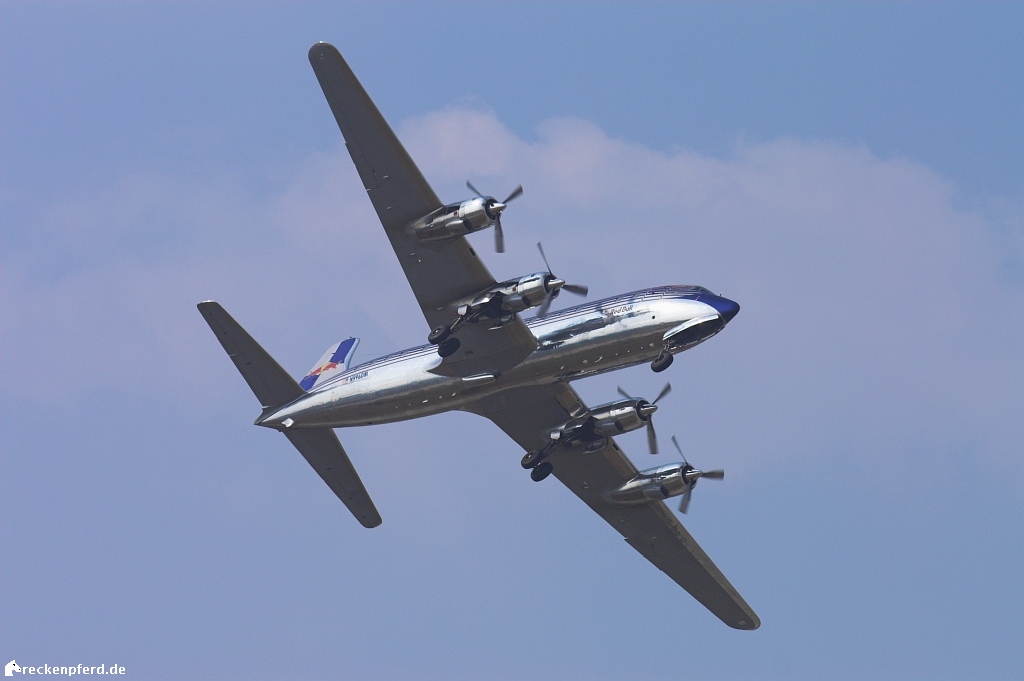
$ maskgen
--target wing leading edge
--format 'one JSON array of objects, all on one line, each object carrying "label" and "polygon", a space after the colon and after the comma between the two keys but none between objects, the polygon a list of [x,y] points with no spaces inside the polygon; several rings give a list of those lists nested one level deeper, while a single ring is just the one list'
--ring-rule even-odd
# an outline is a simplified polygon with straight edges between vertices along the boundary
[{"label": "wing leading edge", "polygon": [[[581,446],[552,454],[550,459],[554,466],[553,475],[621,534],[630,545],[666,574],[727,625],[737,629],[751,630],[760,627],[759,618],[666,505],[660,502],[631,506],[618,505],[608,501],[603,496],[606,491],[620,485],[636,475],[637,470],[613,440],[609,439],[609,445],[599,451],[584,455]],[[527,451],[538,449],[547,442],[549,432],[572,417],[583,413],[587,408],[573,389],[564,383],[510,389],[479,401],[472,411],[488,418]]]}]

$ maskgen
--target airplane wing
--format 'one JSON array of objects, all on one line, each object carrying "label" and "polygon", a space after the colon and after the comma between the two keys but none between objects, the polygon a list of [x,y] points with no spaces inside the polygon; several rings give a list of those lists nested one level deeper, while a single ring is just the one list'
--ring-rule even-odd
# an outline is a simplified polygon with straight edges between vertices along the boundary
[{"label": "airplane wing", "polygon": [[[313,45],[309,52],[309,59],[343,136],[356,168],[430,328],[454,321],[452,302],[481,292],[495,284],[495,280],[464,237],[438,242],[422,242],[411,233],[410,224],[443,205],[335,46],[323,42]],[[501,371],[516,365],[536,349],[536,341],[523,321],[518,319],[496,331],[483,325],[469,324],[458,331],[463,347],[443,363],[445,374],[465,376],[484,371]]]},{"label": "airplane wing", "polygon": [[[585,454],[581,446],[552,453],[548,459],[554,466],[553,475],[622,535],[628,543],[730,627],[752,631],[761,625],[758,617],[670,510],[664,502],[628,506],[615,504],[603,498],[605,492],[622,484],[634,476],[637,470],[613,440],[609,439],[609,445],[597,452]],[[587,409],[578,395],[569,385],[557,383],[515,388],[479,400],[470,410],[489,419],[527,451],[537,450],[549,441],[549,431]]]}]

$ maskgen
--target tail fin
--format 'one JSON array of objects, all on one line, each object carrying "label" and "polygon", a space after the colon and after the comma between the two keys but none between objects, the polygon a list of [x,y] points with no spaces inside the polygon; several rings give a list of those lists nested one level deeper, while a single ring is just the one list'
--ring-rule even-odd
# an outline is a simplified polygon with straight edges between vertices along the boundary
[{"label": "tail fin", "polygon": [[[291,402],[304,394],[302,387],[216,302],[206,301],[198,304],[198,308],[224,348],[264,408],[264,412]],[[371,528],[381,524],[381,518],[352,464],[332,429],[328,428],[296,428],[282,431],[285,435],[363,526]],[[350,339],[333,348],[332,355],[341,352],[341,346],[352,341],[341,362],[346,368],[357,340]]]},{"label": "tail fin", "polygon": [[349,369],[355,350],[359,343],[359,339],[354,337],[342,341],[330,347],[304,378],[299,383],[300,387],[307,392],[320,385],[330,378]]}]

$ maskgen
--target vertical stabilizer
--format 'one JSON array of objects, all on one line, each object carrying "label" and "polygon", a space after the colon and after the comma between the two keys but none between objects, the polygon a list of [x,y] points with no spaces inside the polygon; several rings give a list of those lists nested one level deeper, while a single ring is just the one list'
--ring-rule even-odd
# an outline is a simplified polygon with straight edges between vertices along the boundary
[{"label": "vertical stabilizer", "polygon": [[355,350],[359,343],[359,339],[353,337],[339,342],[329,348],[303,379],[299,383],[302,389],[308,392],[332,377],[346,371],[350,366]]}]

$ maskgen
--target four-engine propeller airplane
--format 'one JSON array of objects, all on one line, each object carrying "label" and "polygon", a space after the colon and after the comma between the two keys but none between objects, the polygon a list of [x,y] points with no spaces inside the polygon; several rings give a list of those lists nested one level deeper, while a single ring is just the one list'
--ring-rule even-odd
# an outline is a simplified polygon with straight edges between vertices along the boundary
[{"label": "four-engine propeller airplane", "polygon": [[[647,427],[650,450],[658,451],[652,416],[669,386],[652,402],[621,392],[624,399],[590,408],[570,386],[570,381],[646,362],[657,372],[668,368],[674,355],[716,335],[738,313],[739,305],[698,286],[659,286],[549,313],[550,302],[563,290],[586,296],[586,287],[566,283],[548,270],[497,283],[464,236],[494,226],[497,252],[504,248],[500,214],[523,190],[518,186],[504,202],[481,194],[460,203],[442,204],[336,48],[321,42],[311,48],[308,56],[363,183],[430,328],[427,344],[350,367],[357,338],[336,343],[301,382],[293,379],[217,302],[200,302],[198,308],[264,408],[255,424],[281,431],[365,527],[379,526],[382,519],[332,428],[394,422],[458,409],[486,416],[526,451],[521,464],[538,483],[552,474],[622,535],[627,542],[731,627],[756,630],[760,620],[664,503],[665,498],[681,496],[683,513],[699,478],[722,478],[722,471],[699,471],[687,462],[638,471],[613,439],[621,433]],[[519,314],[536,307],[535,318],[525,321]]]}]

